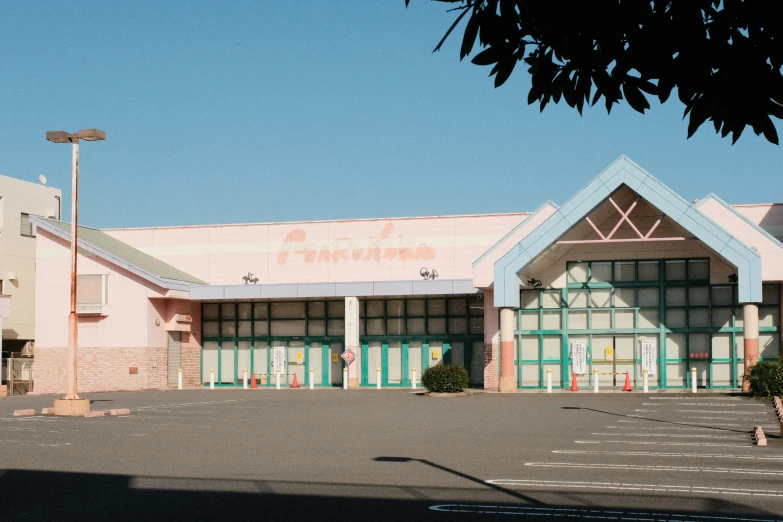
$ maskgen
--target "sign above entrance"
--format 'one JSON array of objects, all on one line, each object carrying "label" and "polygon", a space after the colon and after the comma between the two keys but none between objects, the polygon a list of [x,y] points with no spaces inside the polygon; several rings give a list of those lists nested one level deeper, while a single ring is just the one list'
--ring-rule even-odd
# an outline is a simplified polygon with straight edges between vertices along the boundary
[{"label": "sign above entrance", "polygon": [[349,365],[355,360],[355,354],[352,350],[348,349],[348,350],[344,351],[341,356],[348,366]]}]

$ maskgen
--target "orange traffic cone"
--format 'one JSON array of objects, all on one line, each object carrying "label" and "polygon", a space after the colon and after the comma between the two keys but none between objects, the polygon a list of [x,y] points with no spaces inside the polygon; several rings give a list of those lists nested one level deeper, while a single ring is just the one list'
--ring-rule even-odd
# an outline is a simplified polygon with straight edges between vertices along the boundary
[{"label": "orange traffic cone", "polygon": [[574,392],[578,392],[579,390],[577,383],[576,377],[576,373],[572,373],[572,384],[570,390],[570,391]]},{"label": "orange traffic cone", "polygon": [[256,375],[254,372],[252,375],[251,384],[250,388],[253,389],[257,389],[258,387],[256,379]]},{"label": "orange traffic cone", "polygon": [[299,383],[298,385],[297,375],[295,372],[294,375],[293,381],[290,386],[290,388],[300,388]]},{"label": "orange traffic cone", "polygon": [[628,391],[628,392],[632,391],[630,380],[629,372],[627,370],[626,375],[624,387],[622,391]]}]

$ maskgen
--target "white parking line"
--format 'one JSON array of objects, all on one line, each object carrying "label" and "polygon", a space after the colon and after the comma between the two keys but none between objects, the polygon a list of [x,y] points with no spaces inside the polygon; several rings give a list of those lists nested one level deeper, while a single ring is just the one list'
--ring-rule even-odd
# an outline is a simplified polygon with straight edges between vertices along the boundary
[{"label": "white parking line", "polygon": [[659,397],[651,396],[646,399],[655,400],[714,400],[728,400],[742,402],[740,397],[727,397],[723,396],[713,397],[698,397],[686,396],[664,397]]},{"label": "white parking line", "polygon": [[541,516],[583,519],[614,520],[654,522],[675,522],[692,521],[697,522],[702,520],[713,522],[781,522],[780,519],[755,518],[685,514],[608,510],[592,508],[565,508],[497,505],[473,504],[440,504],[431,506],[429,510],[439,512],[466,513],[492,515],[508,515],[542,517]]},{"label": "white parking line", "polygon": [[[746,439],[751,434],[749,429],[747,434],[739,434],[732,436],[702,435],[704,434],[676,434],[654,433],[623,433],[622,436],[639,437],[660,437],[683,438],[693,439],[694,438],[702,438],[724,440],[729,440]],[[613,436],[618,434],[612,433],[591,433],[591,435],[604,436]]]},{"label": "white parking line", "polygon": [[677,409],[676,412],[695,413],[725,414],[740,415],[745,415],[762,416],[771,415],[773,412],[749,412],[727,411],[701,410]]},{"label": "white parking line", "polygon": [[769,404],[757,403],[753,403],[745,401],[746,402],[724,403],[711,403],[707,404],[695,402],[681,402],[675,403],[676,405],[687,406],[716,407],[743,407],[741,408],[750,407],[769,407]]},{"label": "white parking line", "polygon": [[618,451],[596,450],[552,450],[552,453],[561,454],[592,455],[615,455],[620,456],[663,457],[686,458],[706,458],[727,459],[750,460],[766,460],[783,461],[783,455],[779,456],[738,455],[724,454],[694,453],[674,453],[660,452],[638,451]]},{"label": "white parking line", "polygon": [[530,462],[523,465],[533,467],[558,468],[608,469],[615,470],[654,471],[694,472],[732,474],[741,474],[764,475],[783,476],[783,471],[754,470],[750,469],[732,468],[709,468],[694,466],[674,466],[652,465],[614,464],[585,464],[569,462]]},{"label": "white parking line", "polygon": [[[690,419],[707,420],[737,420],[736,418],[732,417],[720,417],[698,416],[692,416],[688,418]],[[753,422],[752,420],[748,420],[747,422]]]},{"label": "white parking line", "polygon": [[[606,426],[607,429],[639,430],[661,430],[684,431],[708,431],[713,432],[720,431],[722,428],[708,427],[691,427],[669,426],[644,427],[638,426]],[[732,424],[732,426],[742,426],[739,424]]]},{"label": "white parking line", "polygon": [[677,446],[693,446],[716,447],[730,447],[751,449],[755,447],[750,442],[750,437],[747,437],[749,441],[747,445],[734,445],[722,443],[709,443],[697,442],[693,443],[677,442],[645,441],[608,440],[606,441],[573,441],[578,444],[620,444],[643,445]]},{"label": "white parking line", "polygon": [[591,489],[625,490],[632,491],[682,493],[707,495],[712,496],[733,495],[752,496],[775,497],[783,498],[783,491],[775,490],[746,489],[683,485],[640,484],[636,483],[604,482],[555,481],[516,479],[494,479],[485,481],[486,483],[508,487],[527,488],[539,487],[554,488]]}]

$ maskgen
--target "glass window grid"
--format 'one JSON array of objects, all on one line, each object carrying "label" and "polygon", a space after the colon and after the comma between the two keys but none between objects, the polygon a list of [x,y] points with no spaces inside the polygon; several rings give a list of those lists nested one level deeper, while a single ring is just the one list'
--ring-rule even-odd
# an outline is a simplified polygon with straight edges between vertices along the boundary
[{"label": "glass window grid", "polygon": [[[565,289],[540,289],[538,298],[539,308],[517,309],[516,328],[517,346],[521,346],[521,336],[538,336],[539,359],[518,359],[518,383],[522,382],[522,364],[539,364],[539,386],[520,386],[520,388],[540,388],[545,386],[545,365],[572,361],[568,356],[568,335],[588,337],[588,363],[592,382],[592,335],[614,335],[633,334],[637,347],[639,336],[658,335],[658,348],[659,382],[663,388],[684,388],[687,386],[666,386],[666,364],[686,362],[689,369],[694,362],[708,361],[710,365],[708,388],[729,388],[741,386],[741,376],[737,371],[737,364],[742,362],[742,357],[737,357],[737,337],[744,333],[744,328],[736,324],[737,312],[742,310],[742,304],[738,303],[736,284],[725,284],[711,285],[708,279],[690,278],[689,262],[706,262],[709,276],[709,258],[691,258],[687,259],[649,259],[634,261],[634,280],[615,281],[616,264],[628,264],[629,260],[611,261],[611,282],[592,282],[591,266],[593,261],[579,261],[567,262],[566,275],[574,264],[588,264],[587,282],[579,283],[568,282]],[[634,310],[634,328],[591,328],[593,323],[592,314],[594,310],[611,311],[611,326],[615,325],[615,312],[625,310]],[[544,292],[555,292],[561,292],[561,329],[542,329],[544,311],[551,312],[558,308],[544,308]],[[667,333],[685,333],[687,358],[664,358]],[[709,351],[706,358],[691,357],[689,333],[710,333]],[[713,334],[731,333],[731,358],[712,358]],[[541,359],[544,335],[561,335],[561,359]],[[712,386],[712,363],[731,363],[730,385]],[[638,281],[638,263],[658,261],[658,279],[653,281]],[[656,309],[659,313],[660,328],[638,328],[640,311]],[[568,311],[588,311],[588,329],[568,329]],[[658,306],[638,306],[640,288],[659,288]],[[686,323],[684,327],[671,328],[664,326],[666,310],[684,310]],[[634,307],[616,307],[616,288],[634,288]],[[612,289],[611,307],[593,307],[592,289]],[[665,276],[666,271],[665,262],[685,262],[685,279],[667,280]],[[568,307],[569,290],[588,289],[587,307]],[[678,287],[685,288],[684,305],[666,306],[666,290]],[[708,287],[708,304],[690,305],[690,287]],[[724,305],[713,304],[713,288],[730,288],[732,293],[731,304]],[[713,310],[731,310],[731,325],[717,327],[713,326]],[[708,326],[691,326],[690,310],[708,310]],[[539,329],[525,330],[520,328],[523,314],[538,314]],[[770,293],[777,297],[778,303],[771,304],[763,303],[758,305],[760,315],[763,309],[776,309],[780,317],[780,286],[776,284],[765,285],[777,288]],[[779,326],[759,326],[759,333],[781,331]],[[636,366],[641,364],[640,354],[636,349]],[[552,386],[561,387],[567,385],[564,380]],[[569,372],[561,372],[561,379],[566,379]],[[595,261],[604,264],[609,261]]]},{"label": "glass window grid", "polygon": [[[424,356],[425,348],[431,342],[443,342],[443,358],[446,363],[449,359],[449,342],[463,342],[465,358],[470,357],[473,341],[483,341],[483,307],[471,306],[476,297],[424,298],[403,299],[403,316],[388,316],[386,302],[395,298],[373,301],[383,301],[383,318],[367,317],[366,308],[368,300],[359,300],[360,343],[364,352],[369,342],[382,341],[385,353],[388,349],[388,342],[400,341],[406,344],[410,341],[422,342],[422,371],[427,366]],[[202,336],[202,352],[204,342],[218,342],[218,362],[217,375],[222,375],[222,352],[224,343],[233,341],[235,382],[229,384],[216,382],[216,386],[234,386],[239,384],[238,353],[238,342],[250,341],[251,368],[253,364],[256,341],[266,342],[267,349],[271,349],[271,341],[305,341],[305,372],[309,371],[309,347],[311,343],[319,343],[327,349],[330,342],[344,342],[344,333],[335,334],[329,330],[329,319],[344,319],[344,314],[333,318],[329,316],[328,302],[308,301],[305,307],[305,314],[304,318],[275,317],[272,311],[274,302],[267,302],[265,313],[258,314],[254,302],[202,303],[202,333],[206,324],[216,323],[218,336]],[[305,335],[295,335],[275,336],[271,335],[271,321],[290,322],[305,321]],[[368,319],[382,319],[384,323],[384,334],[374,335],[366,335],[366,323]],[[409,318],[425,320],[425,329],[423,334],[407,334],[407,322]],[[407,305],[409,300],[424,300],[424,315],[407,315]],[[444,319],[446,326],[445,334],[430,334],[429,318]],[[465,314],[449,314],[448,301],[454,299],[465,299]],[[430,315],[428,303],[432,299],[447,300],[443,314]],[[398,335],[387,335],[388,319],[403,321],[403,333]],[[462,333],[452,333],[449,318],[464,318],[466,323],[466,331]],[[325,335],[310,335],[310,320],[323,321]],[[251,303],[249,319],[239,319],[239,306]],[[217,305],[217,319],[205,319],[205,308]],[[267,334],[255,334],[256,321],[267,321]],[[239,322],[246,322],[250,324],[251,336],[240,336]],[[323,303],[323,313],[318,313],[316,317],[310,317],[310,311],[313,303]],[[223,323],[230,323],[235,335],[223,335]],[[471,332],[471,318],[480,326],[480,332]],[[224,307],[233,307],[233,312],[227,315],[231,318],[224,319]],[[267,368],[271,366],[271,356],[267,356]],[[362,372],[363,385],[367,377],[366,372]],[[362,365],[366,364],[366,357],[362,357]],[[268,381],[266,385],[275,385]]]}]

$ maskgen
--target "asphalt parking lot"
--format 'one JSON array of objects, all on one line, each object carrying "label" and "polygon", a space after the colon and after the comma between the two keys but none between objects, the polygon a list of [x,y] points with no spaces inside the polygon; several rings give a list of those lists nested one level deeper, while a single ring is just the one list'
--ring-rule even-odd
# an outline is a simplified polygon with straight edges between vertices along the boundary
[{"label": "asphalt parking lot", "polygon": [[[194,390],[102,393],[88,394],[94,409],[131,408],[131,416],[94,418],[12,417],[14,409],[51,407],[53,395],[0,398],[0,520],[74,519],[190,519],[195,520],[269,518],[292,520],[490,519],[502,513],[527,520],[783,520],[783,442],[771,403],[722,394],[658,393],[607,394],[573,393],[500,395],[483,393],[457,398],[429,398],[402,390]],[[750,431],[755,424],[764,426],[770,443],[765,448],[753,445]]]}]

